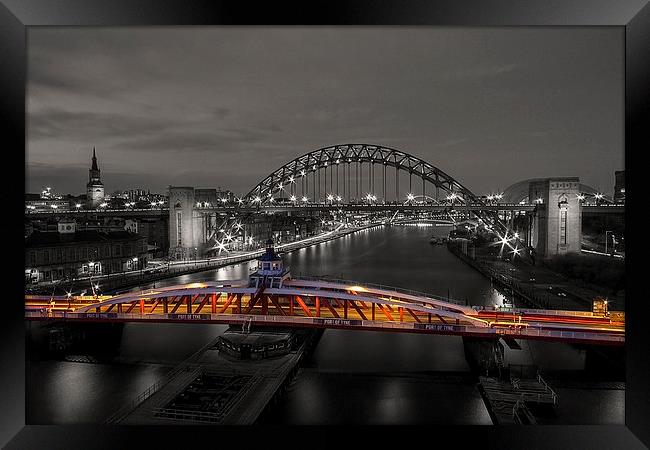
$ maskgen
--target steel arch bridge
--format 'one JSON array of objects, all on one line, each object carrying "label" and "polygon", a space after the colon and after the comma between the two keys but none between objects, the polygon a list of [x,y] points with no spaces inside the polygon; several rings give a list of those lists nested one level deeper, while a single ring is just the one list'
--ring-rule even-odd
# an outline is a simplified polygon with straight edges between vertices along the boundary
[{"label": "steel arch bridge", "polygon": [[[373,169],[375,164],[384,166],[383,199],[387,199],[386,186],[386,167],[395,168],[396,184],[396,198],[399,198],[399,172],[403,171],[422,180],[424,188],[426,182],[432,184],[437,190],[441,189],[462,203],[481,203],[479,198],[452,177],[426,161],[402,151],[387,147],[368,144],[344,144],[319,149],[305,154],[284,165],[266,177],[241,199],[247,202],[261,204],[271,203],[274,195],[282,195],[286,188],[311,174],[323,171],[327,176],[327,171],[336,172],[337,184],[336,189],[329,189],[340,193],[339,167],[344,167],[343,196],[350,201],[352,189],[351,185],[346,189],[345,183],[351,181],[350,166],[356,163],[356,179],[360,178],[358,174],[363,168],[364,163],[369,165],[370,176],[374,177]],[[356,200],[363,191],[363,186],[355,186]],[[333,178],[330,178],[330,187],[333,188]],[[374,190],[374,185],[370,184],[369,188]],[[345,173],[346,166],[348,170],[346,178]],[[327,179],[324,186],[327,187]],[[375,180],[369,180],[371,184]]]},{"label": "steel arch bridge", "polygon": [[[514,234],[499,218],[497,211],[487,210],[483,201],[455,179],[430,163],[403,151],[379,145],[363,144],[343,144],[318,149],[307,153],[285,164],[267,176],[245,195],[237,200],[234,210],[214,231],[208,240],[214,240],[215,244],[212,249],[224,249],[224,244],[240,224],[241,218],[251,214],[250,208],[266,208],[283,204],[293,205],[297,208],[311,204],[366,205],[375,206],[378,213],[383,205],[410,205],[425,202],[436,204],[447,203],[451,209],[456,206],[477,206],[472,212],[489,229],[505,236]],[[408,193],[399,192],[404,179],[400,183],[400,172],[408,177]],[[394,182],[390,179],[393,175],[388,173],[389,168],[394,172]],[[374,173],[377,166],[380,170],[378,174]],[[392,189],[387,189],[387,184],[392,184]],[[440,199],[441,190],[445,198]]]}]

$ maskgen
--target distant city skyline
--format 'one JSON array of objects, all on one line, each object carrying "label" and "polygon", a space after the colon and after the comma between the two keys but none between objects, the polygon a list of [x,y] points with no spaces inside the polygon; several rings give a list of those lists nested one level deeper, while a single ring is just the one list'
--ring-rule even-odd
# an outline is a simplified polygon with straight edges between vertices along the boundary
[{"label": "distant city skyline", "polygon": [[369,143],[396,148],[420,157],[448,173],[478,195],[495,192],[526,178],[579,175],[581,182],[611,195],[614,185],[614,171],[623,170],[623,31],[613,28],[529,28],[331,27],[55,28],[28,29],[28,55],[27,192],[38,193],[47,185],[62,194],[84,194],[92,152],[95,146],[107,192],[139,188],[164,193],[168,185],[223,188],[243,195],[272,171],[300,155],[319,148],[344,143]]}]

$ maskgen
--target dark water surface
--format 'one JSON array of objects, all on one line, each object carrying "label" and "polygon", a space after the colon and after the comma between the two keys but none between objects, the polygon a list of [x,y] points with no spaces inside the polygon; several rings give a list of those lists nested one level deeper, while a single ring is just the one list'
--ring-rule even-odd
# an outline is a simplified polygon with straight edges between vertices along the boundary
[{"label": "dark water surface", "polygon": [[[326,330],[313,354],[304,364],[280,401],[261,422],[286,424],[351,423],[392,424],[412,423],[491,424],[490,419],[465,360],[461,337],[340,330]],[[183,360],[226,329],[224,325],[156,324],[125,324],[118,361],[125,364],[89,364],[54,361],[34,361],[28,368],[27,380],[28,390],[27,409],[28,423],[72,423],[100,421],[163,376],[173,364]],[[445,236],[450,228],[401,226],[370,229],[284,255],[285,264],[297,275],[320,275],[408,288],[461,299],[473,305],[504,304],[504,296],[491,287],[490,282],[439,245],[431,245],[428,241],[432,234]],[[563,389],[560,394],[562,423],[624,423],[624,390],[599,390]],[[522,350],[506,350],[506,363],[539,365],[543,370],[560,371],[564,370],[581,371],[585,366],[585,351],[565,344],[522,341]],[[245,279],[254,266],[252,262],[156,282],[160,286],[203,280]]]}]

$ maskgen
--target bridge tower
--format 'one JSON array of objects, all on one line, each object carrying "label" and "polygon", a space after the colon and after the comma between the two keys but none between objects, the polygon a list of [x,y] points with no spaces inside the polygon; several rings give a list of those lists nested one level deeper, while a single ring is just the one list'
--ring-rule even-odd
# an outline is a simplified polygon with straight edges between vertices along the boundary
[{"label": "bridge tower", "polygon": [[582,206],[578,198],[580,191],[579,177],[565,177],[561,178],[548,178],[531,182],[529,186],[529,201],[535,203],[539,203],[535,216],[533,217],[531,234],[532,240],[531,245],[536,249],[538,256],[545,258],[570,253],[579,253],[581,249]]},{"label": "bridge tower", "polygon": [[195,193],[193,187],[175,187],[169,186],[169,239],[170,247],[169,256],[173,259],[192,259],[198,257],[199,253],[199,243],[195,236],[195,220],[193,219],[195,206]]},{"label": "bridge tower", "polygon": [[217,226],[217,216],[209,209],[209,205],[216,206],[220,198],[216,189],[203,189],[191,187],[177,187],[169,186],[169,241],[170,249],[169,254],[172,259],[194,259],[204,254],[209,241]]}]

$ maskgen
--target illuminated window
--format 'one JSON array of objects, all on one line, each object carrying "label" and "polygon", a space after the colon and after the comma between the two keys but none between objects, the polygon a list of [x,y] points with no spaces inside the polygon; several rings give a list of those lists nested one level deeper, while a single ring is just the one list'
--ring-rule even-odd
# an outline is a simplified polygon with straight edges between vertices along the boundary
[{"label": "illuminated window", "polygon": [[567,210],[563,208],[560,211],[560,244],[562,245],[566,245],[567,222]]}]

